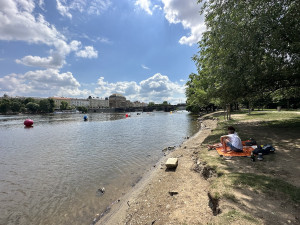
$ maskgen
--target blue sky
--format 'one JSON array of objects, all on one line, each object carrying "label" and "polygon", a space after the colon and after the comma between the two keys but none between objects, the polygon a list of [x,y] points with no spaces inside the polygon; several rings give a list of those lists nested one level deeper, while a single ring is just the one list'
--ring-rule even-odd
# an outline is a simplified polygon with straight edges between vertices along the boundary
[{"label": "blue sky", "polygon": [[185,83],[189,74],[196,71],[195,63],[190,58],[198,51],[197,44],[205,28],[203,17],[199,15],[200,6],[196,0],[55,0],[51,1],[39,0],[0,0],[0,95],[7,94],[11,96],[33,96],[40,97],[57,96],[86,98],[90,95],[101,97],[107,97],[113,93],[123,94],[127,99],[148,102],[153,101],[158,103],[164,101],[176,103],[185,101]]}]

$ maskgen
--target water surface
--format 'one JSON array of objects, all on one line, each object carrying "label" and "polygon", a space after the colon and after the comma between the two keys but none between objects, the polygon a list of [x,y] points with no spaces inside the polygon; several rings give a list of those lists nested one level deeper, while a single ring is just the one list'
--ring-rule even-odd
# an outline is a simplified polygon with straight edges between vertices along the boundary
[{"label": "water surface", "polygon": [[[28,116],[0,116],[0,225],[21,224],[90,224],[95,215],[104,211],[108,205],[115,201],[133,186],[140,176],[162,157],[162,151],[163,147],[178,145],[183,141],[185,136],[192,136],[198,129],[196,121],[186,112],[168,113],[156,112],[158,113],[143,113],[139,115],[132,113],[130,118],[125,118],[125,114],[88,114],[89,120],[84,123],[82,114],[38,115],[29,117],[34,120],[34,128],[24,129],[23,122]],[[100,195],[97,191],[100,187],[105,187],[106,191],[104,195]]]}]

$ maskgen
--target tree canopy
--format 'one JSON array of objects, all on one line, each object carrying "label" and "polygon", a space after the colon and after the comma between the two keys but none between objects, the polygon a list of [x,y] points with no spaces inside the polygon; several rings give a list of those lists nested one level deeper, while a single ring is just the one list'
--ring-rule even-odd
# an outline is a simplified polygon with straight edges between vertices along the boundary
[{"label": "tree canopy", "polygon": [[287,98],[294,97],[295,93],[299,93],[300,55],[300,1],[290,0],[267,0],[263,1],[257,0],[246,1],[232,0],[227,0],[223,1],[217,0],[204,1],[200,0],[199,3],[203,3],[202,12],[205,16],[205,22],[207,29],[199,43],[199,52],[193,58],[198,70],[198,74],[191,74],[187,83],[187,87],[186,92],[188,109],[195,112],[210,104],[218,104],[222,106],[244,101],[252,105],[260,100],[271,100],[275,91],[279,95],[283,95]]}]

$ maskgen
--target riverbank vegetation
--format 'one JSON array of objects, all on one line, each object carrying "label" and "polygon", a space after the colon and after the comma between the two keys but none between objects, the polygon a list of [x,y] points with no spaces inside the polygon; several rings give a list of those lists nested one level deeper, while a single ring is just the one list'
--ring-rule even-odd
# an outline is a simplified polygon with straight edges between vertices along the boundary
[{"label": "riverbank vegetation", "polygon": [[[8,114],[29,113],[33,114],[38,113],[53,113],[55,110],[55,105],[54,100],[50,98],[44,99],[40,99],[28,97],[26,98],[21,98],[15,97],[15,98],[4,95],[0,100],[0,114]],[[60,110],[74,110],[75,108],[68,105],[68,102],[64,101],[62,101],[60,106]],[[88,108],[87,108],[83,106],[80,106],[76,108],[76,109],[84,113],[88,112]]]},{"label": "riverbank vegetation", "polygon": [[296,109],[300,107],[300,60],[299,56],[300,50],[299,42],[300,24],[300,2],[292,0],[276,1],[272,0],[262,1],[258,0],[250,1],[205,1],[199,0],[203,5],[201,13],[205,15],[205,23],[207,30],[199,43],[199,53],[193,56],[198,72],[191,74],[186,84],[187,110],[196,113],[204,110],[209,111],[217,107],[232,110],[242,107],[253,108],[274,108],[279,107]]},{"label": "riverbank vegetation", "polygon": [[29,97],[30,98],[11,98],[5,95],[0,99],[0,113],[2,114],[6,114],[27,113],[50,113],[54,111],[55,104],[53,99],[40,99],[40,100]]},{"label": "riverbank vegetation", "polygon": [[[245,224],[276,224],[295,223],[299,222],[297,215],[300,199],[300,185],[298,177],[299,172],[299,150],[300,116],[299,112],[293,112],[262,111],[258,112],[253,112],[250,116],[246,112],[238,113],[233,113],[231,121],[226,121],[221,113],[215,113],[213,116],[219,120],[217,128],[212,131],[211,135],[206,138],[201,147],[199,155],[203,165],[215,175],[210,180],[210,194],[214,200],[218,202],[219,215],[216,219],[217,223],[224,224],[239,221]],[[264,156],[264,160],[252,162],[250,157],[234,157],[230,160],[220,157],[215,150],[208,151],[206,147],[209,144],[218,143],[220,136],[226,134],[226,128],[231,125],[235,127],[242,140],[255,139],[259,145],[271,144],[276,150],[274,154]]]}]

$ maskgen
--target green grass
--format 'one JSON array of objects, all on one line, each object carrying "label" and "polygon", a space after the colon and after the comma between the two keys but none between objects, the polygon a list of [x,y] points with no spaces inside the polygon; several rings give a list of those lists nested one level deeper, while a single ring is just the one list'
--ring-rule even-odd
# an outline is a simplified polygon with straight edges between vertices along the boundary
[{"label": "green grass", "polygon": [[237,210],[231,210],[227,212],[222,215],[223,222],[227,222],[228,225],[229,223],[234,221],[238,219],[244,219],[254,223],[257,223],[258,221],[256,219],[249,215],[241,212]]},{"label": "green grass", "polygon": [[274,128],[300,128],[300,114],[298,118],[297,118],[281,120],[277,120],[261,122],[262,127],[263,126],[266,126]]},{"label": "green grass", "polygon": [[234,202],[238,203],[239,201],[234,194],[228,192],[224,192],[226,193],[223,193],[222,197],[223,197]]},{"label": "green grass", "polygon": [[[220,157],[210,154],[210,152],[203,148],[199,156],[208,166],[214,169],[218,175],[211,183],[210,191],[212,195],[220,196],[223,198],[229,199],[234,202],[238,202],[234,195],[228,194],[237,187],[250,189],[257,192],[272,193],[278,193],[283,194],[296,202],[300,202],[300,189],[285,181],[268,176],[249,173],[236,173],[234,168]],[[247,129],[251,130],[254,125],[256,127],[278,129],[278,133],[287,131],[300,132],[300,114],[295,112],[259,111],[255,111],[248,115],[246,111],[242,112],[234,112],[233,115],[239,115],[236,120],[224,121],[223,112],[219,112],[214,115],[215,117],[219,118],[218,127],[212,131],[211,135],[206,138],[203,143],[203,146],[219,142],[220,136],[221,136],[227,133],[227,127],[231,125],[235,127],[235,126],[241,129],[241,127],[245,128],[244,132],[239,133],[241,139],[245,141],[248,137]],[[245,125],[239,122],[252,119],[259,120],[254,124],[249,124]],[[270,155],[269,157],[269,161],[273,161],[276,156]],[[259,165],[257,165],[257,169],[260,169]]]},{"label": "green grass", "polygon": [[243,115],[243,117],[241,118],[235,119],[238,121],[249,120],[253,119],[258,120],[282,120],[298,118],[300,117],[300,114],[294,111],[279,111],[281,112],[273,111],[252,111],[251,114],[247,114],[249,113],[245,111],[240,111],[242,112],[233,112],[232,115]]},{"label": "green grass", "polygon": [[261,191],[266,193],[270,193],[279,192],[284,194],[289,197],[294,201],[296,202],[300,202],[300,188],[297,187],[289,183],[279,179],[269,177],[269,176],[260,175],[249,173],[230,173],[232,174],[228,174],[228,179],[232,180],[231,181],[233,186],[242,187],[250,187],[254,189],[255,190]]}]

